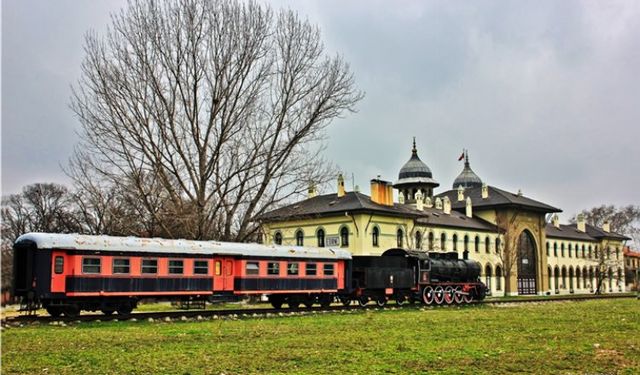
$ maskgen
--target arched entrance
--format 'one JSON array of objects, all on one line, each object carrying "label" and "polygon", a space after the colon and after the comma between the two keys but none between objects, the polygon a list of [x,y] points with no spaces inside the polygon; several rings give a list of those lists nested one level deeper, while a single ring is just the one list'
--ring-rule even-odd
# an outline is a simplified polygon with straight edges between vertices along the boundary
[{"label": "arched entrance", "polygon": [[530,233],[525,230],[521,234],[518,240],[517,283],[519,295],[531,295],[537,293],[537,277],[536,266],[537,264],[536,249],[535,243]]}]

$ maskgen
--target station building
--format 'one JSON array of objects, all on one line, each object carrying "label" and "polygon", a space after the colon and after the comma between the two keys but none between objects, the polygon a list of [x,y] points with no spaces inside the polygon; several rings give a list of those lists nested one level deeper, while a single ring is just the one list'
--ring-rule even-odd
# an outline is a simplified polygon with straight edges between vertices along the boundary
[{"label": "station building", "polygon": [[[605,292],[621,292],[625,290],[623,253],[622,249],[627,237],[610,231],[607,223],[600,229],[587,224],[580,214],[577,224],[565,225],[559,223],[557,214],[560,209],[525,196],[521,192],[513,193],[487,184],[471,169],[468,154],[464,154],[464,168],[448,190],[435,195],[434,190],[439,186],[430,169],[419,157],[414,139],[410,158],[399,171],[395,184],[378,178],[370,181],[370,196],[357,191],[346,191],[343,176],[338,176],[336,193],[318,195],[313,185],[309,189],[307,199],[266,213],[259,217],[264,243],[322,247],[330,246],[347,248],[353,255],[378,255],[391,248],[399,248],[441,252],[457,252],[459,257],[472,259],[482,263],[482,278],[495,296],[512,295],[588,293],[593,292],[600,274],[603,279]],[[552,218],[550,224],[546,219],[550,213]],[[394,202],[394,188],[398,198]]]}]

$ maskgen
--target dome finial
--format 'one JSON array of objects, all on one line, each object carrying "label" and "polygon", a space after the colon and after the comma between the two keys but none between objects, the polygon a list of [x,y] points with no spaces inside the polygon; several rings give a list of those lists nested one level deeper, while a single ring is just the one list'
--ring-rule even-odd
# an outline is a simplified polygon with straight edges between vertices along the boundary
[{"label": "dome finial", "polygon": [[412,153],[413,155],[417,155],[416,139],[414,135],[413,140],[413,144]]},{"label": "dome finial", "polygon": [[465,167],[469,168],[469,162],[468,151],[469,150],[465,149]]}]

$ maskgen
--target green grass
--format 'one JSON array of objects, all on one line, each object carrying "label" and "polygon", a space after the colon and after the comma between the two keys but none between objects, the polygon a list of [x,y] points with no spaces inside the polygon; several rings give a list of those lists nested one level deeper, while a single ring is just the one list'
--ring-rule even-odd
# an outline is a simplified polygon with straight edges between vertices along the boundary
[{"label": "green grass", "polygon": [[513,373],[608,374],[621,373],[640,374],[640,302],[634,299],[623,299],[500,306],[474,306],[461,308],[415,309],[320,314],[281,318],[170,323],[127,322],[87,323],[67,327],[49,326],[33,326],[4,330],[2,336],[2,374],[47,374],[166,373],[175,374],[292,373],[417,373],[421,372],[509,374]]}]

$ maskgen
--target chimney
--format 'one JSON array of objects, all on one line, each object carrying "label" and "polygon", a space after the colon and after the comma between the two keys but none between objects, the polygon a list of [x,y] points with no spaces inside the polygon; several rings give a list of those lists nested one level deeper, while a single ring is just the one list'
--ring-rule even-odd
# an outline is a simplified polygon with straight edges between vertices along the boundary
[{"label": "chimney", "polygon": [[423,202],[423,196],[421,191],[418,191],[415,196],[416,208],[417,210],[421,211],[424,209]]},{"label": "chimney", "polygon": [[435,207],[436,209],[441,210],[443,209],[442,204],[442,200],[438,197],[436,197],[435,202]]},{"label": "chimney", "polygon": [[355,185],[354,190],[356,192],[360,192],[360,188],[359,185]]},{"label": "chimney", "polygon": [[312,198],[317,196],[318,195],[315,183],[313,183],[313,182],[309,184],[308,191],[308,198]]},{"label": "chimney", "polygon": [[610,231],[610,223],[609,221],[605,221],[603,224],[602,228],[604,232],[605,232],[609,233]]},{"label": "chimney", "polygon": [[450,200],[446,195],[443,200],[443,212],[446,214],[450,214],[451,212],[451,202]]},{"label": "chimney", "polygon": [[464,189],[461,184],[460,186],[459,184],[457,191],[457,201],[459,201],[459,202],[464,200]]},{"label": "chimney", "polygon": [[339,198],[344,196],[345,194],[344,179],[342,174],[340,174],[339,173],[337,182],[338,186],[337,195]]},{"label": "chimney", "polygon": [[581,232],[586,232],[586,225],[585,218],[583,214],[578,214],[577,219],[577,230]]},{"label": "chimney", "polygon": [[554,214],[552,217],[552,224],[555,228],[559,228],[560,226],[559,222],[559,218],[557,214]]},{"label": "chimney", "polygon": [[522,197],[523,195],[522,190],[520,189],[518,189],[517,195],[518,197]]},{"label": "chimney", "polygon": [[398,194],[398,201],[400,204],[404,204],[405,202],[405,200],[404,193],[400,191]]},{"label": "chimney", "polygon": [[392,183],[378,179],[373,179],[370,181],[371,185],[371,198],[372,202],[382,205],[389,206],[393,206],[393,196]]},{"label": "chimney", "polygon": [[467,197],[466,200],[466,216],[470,218],[472,217],[472,202],[470,197]]},{"label": "chimney", "polygon": [[428,208],[432,208],[433,206],[433,202],[431,198],[432,197],[427,197],[425,200],[425,206]]},{"label": "chimney", "polygon": [[489,195],[488,186],[485,184],[483,184],[482,187],[482,199],[488,199]]}]

